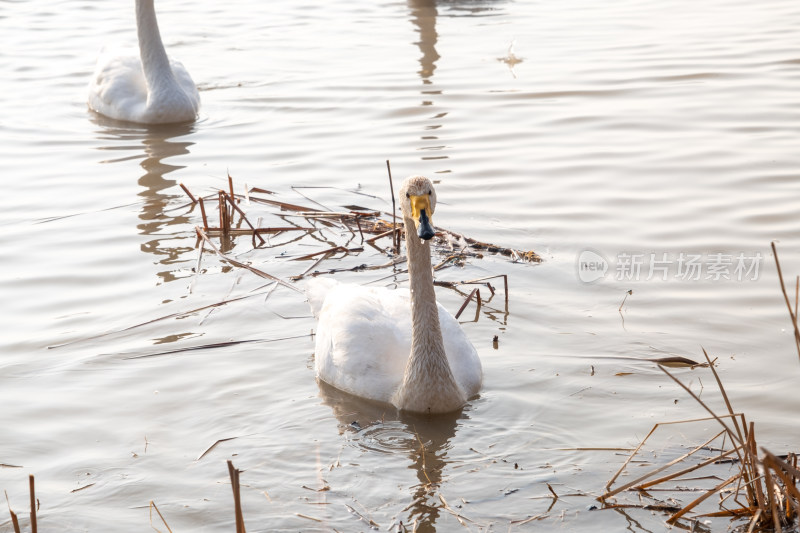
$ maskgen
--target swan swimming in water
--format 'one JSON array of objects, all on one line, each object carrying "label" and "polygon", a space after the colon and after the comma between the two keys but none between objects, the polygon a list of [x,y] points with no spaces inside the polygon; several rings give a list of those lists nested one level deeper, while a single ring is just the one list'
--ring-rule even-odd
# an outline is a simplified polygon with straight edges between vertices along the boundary
[{"label": "swan swimming in water", "polygon": [[306,290],[313,313],[319,319],[315,349],[315,368],[319,379],[337,388],[357,396],[389,403],[402,410],[426,413],[444,413],[460,409],[468,399],[479,392],[482,379],[481,364],[477,353],[454,317],[436,302],[431,263],[430,239],[434,236],[431,220],[436,204],[436,193],[429,179],[413,175],[405,180],[398,194],[405,223],[410,291],[410,297],[397,290],[364,287],[322,278],[311,278]]},{"label": "swan swimming in water", "polygon": [[154,7],[154,0],[136,0],[136,18],[140,56],[114,56],[105,51],[101,52],[89,89],[88,105],[93,110],[112,119],[148,124],[161,124],[194,121],[200,104],[198,91],[190,75],[181,63],[168,58],[160,35]]}]

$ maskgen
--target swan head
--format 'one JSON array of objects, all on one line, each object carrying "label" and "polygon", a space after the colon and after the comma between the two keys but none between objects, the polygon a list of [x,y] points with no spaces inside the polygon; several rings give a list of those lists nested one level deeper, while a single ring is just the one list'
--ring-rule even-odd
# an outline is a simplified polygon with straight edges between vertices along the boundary
[{"label": "swan head", "polygon": [[429,240],[436,234],[432,224],[432,218],[436,204],[436,193],[432,183],[428,178],[421,176],[410,176],[404,180],[399,192],[401,210],[405,218],[413,220],[416,228],[418,237],[424,240]]}]

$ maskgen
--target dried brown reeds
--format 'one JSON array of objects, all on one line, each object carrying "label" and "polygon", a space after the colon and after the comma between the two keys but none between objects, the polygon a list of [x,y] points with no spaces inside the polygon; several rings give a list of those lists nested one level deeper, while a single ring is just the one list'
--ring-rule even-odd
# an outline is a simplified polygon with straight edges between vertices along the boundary
[{"label": "dried brown reeds", "polygon": [[[37,511],[38,505],[38,501],[35,495],[35,481],[33,475],[29,475],[30,514],[30,525],[32,533],[37,533],[38,529]],[[4,491],[12,526],[15,533],[20,533],[21,531],[18,517],[11,507],[7,492]]]},{"label": "dried brown reeds", "polygon": [[[631,454],[607,484],[606,490],[598,499],[609,507],[616,507],[607,500],[625,491],[635,490],[642,494],[664,483],[709,466],[723,463],[728,458],[734,455],[733,462],[738,465],[738,472],[709,489],[697,498],[672,512],[667,522],[672,524],[682,519],[695,520],[702,516],[750,517],[747,532],[769,530],[781,531],[795,522],[800,504],[800,495],[796,485],[800,472],[797,467],[797,455],[789,454],[784,460],[762,448],[763,455],[759,457],[754,422],[748,424],[744,414],[735,412],[720,379],[708,354],[703,351],[729,413],[719,416],[686,385],[660,364],[659,368],[689,394],[709,413],[709,417],[656,424]],[[681,456],[644,474],[625,484],[613,489],[611,487],[653,434],[660,428],[673,424],[683,424],[714,419],[722,428],[720,432]],[[731,444],[728,450],[720,448],[719,453],[696,464],[684,467],[667,475],[658,475],[676,465],[682,464],[700,450],[708,450],[710,445],[720,439]],[[690,512],[706,500],[719,493],[721,511],[686,517]]]},{"label": "dried brown reeds", "polygon": [[[234,192],[233,178],[228,174],[228,188],[203,197],[193,195],[185,185],[180,185],[193,204],[201,206],[202,226],[195,227],[199,243],[206,245],[225,261],[235,266],[253,271],[260,276],[275,280],[276,278],[225,255],[226,246],[216,247],[210,239],[219,238],[221,243],[239,236],[251,236],[253,248],[266,249],[276,246],[266,241],[264,235],[275,236],[295,232],[297,240],[307,235],[323,242],[330,242],[326,230],[334,229],[350,234],[350,240],[313,252],[297,256],[285,255],[289,259],[300,261],[314,260],[313,264],[303,272],[288,278],[295,281],[309,275],[330,274],[342,271],[338,269],[319,270],[319,265],[328,260],[361,253],[366,245],[390,256],[397,256],[400,252],[400,241],[404,231],[403,224],[397,221],[390,164],[386,161],[392,200],[392,222],[381,219],[382,212],[353,206],[345,206],[350,210],[338,211],[321,209],[264,197],[276,193],[260,188],[252,188],[239,195]],[[461,264],[468,258],[480,258],[486,253],[504,256],[514,261],[527,262],[541,262],[540,256],[532,251],[519,250],[479,241],[455,232],[439,228],[434,241],[436,248],[448,256],[436,268],[440,269],[452,264]],[[286,225],[262,227],[252,223],[240,205],[244,198],[250,203],[279,207],[277,215],[286,221]],[[206,210],[206,201],[217,201],[218,224],[212,225]],[[343,270],[354,270],[392,267],[397,263],[393,262],[375,266],[362,265]],[[391,236],[391,246],[382,249],[377,242]],[[351,246],[350,241],[356,237],[360,239],[360,246]],[[286,246],[285,241],[278,246]]]},{"label": "dried brown reeds", "polygon": [[[624,491],[636,490],[642,495],[666,482],[707,467],[729,461],[738,466],[738,471],[680,508],[664,510],[672,513],[666,521],[672,525],[681,520],[695,521],[701,517],[727,517],[748,519],[746,532],[765,531],[783,532],[786,528],[796,528],[800,514],[800,491],[797,486],[800,475],[797,456],[794,452],[781,457],[757,445],[754,421],[748,423],[743,413],[735,412],[712,360],[705,350],[702,350],[727,410],[727,414],[719,415],[685,384],[659,363],[659,368],[694,399],[711,416],[704,418],[656,424],[631,454],[607,484],[604,492],[598,499],[608,508],[619,506],[608,501]],[[672,424],[683,424],[713,419],[723,428],[716,435],[678,458],[637,477],[632,481],[613,489],[611,487],[654,433],[662,427]],[[798,293],[800,289],[800,277],[796,282],[794,307],[792,306],[784,283],[776,247],[771,243],[781,287],[794,328],[794,338],[800,356],[800,337],[797,320]],[[696,464],[684,467],[667,475],[656,476],[676,465],[681,464],[700,450],[707,450],[710,444],[719,439],[728,444],[729,449],[720,448],[719,453]],[[692,511],[714,495],[719,495],[719,511],[689,516]]]}]

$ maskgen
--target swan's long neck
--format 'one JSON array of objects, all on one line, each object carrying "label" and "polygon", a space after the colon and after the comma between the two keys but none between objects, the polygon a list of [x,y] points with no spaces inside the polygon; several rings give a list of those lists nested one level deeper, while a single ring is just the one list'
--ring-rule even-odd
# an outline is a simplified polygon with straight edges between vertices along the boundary
[{"label": "swan's long neck", "polygon": [[136,0],[136,16],[139,46],[143,69],[149,93],[154,93],[170,88],[176,84],[162,40],[160,35],[154,7],[154,0]]},{"label": "swan's long neck", "polygon": [[462,406],[466,398],[453,377],[445,352],[435,295],[429,241],[423,241],[416,235],[414,222],[406,217],[405,224],[411,299],[412,331],[412,346],[403,381],[393,402],[402,409],[420,412],[445,412],[455,410]]}]

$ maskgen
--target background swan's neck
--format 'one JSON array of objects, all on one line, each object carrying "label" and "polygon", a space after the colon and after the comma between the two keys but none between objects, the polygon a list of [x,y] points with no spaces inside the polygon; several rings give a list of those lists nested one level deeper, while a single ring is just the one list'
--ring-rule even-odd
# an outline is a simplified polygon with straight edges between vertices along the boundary
[{"label": "background swan's neck", "polygon": [[454,378],[445,353],[434,289],[429,240],[424,242],[416,235],[414,222],[406,217],[405,223],[411,298],[412,332],[412,349],[406,368],[403,381],[393,401],[399,408],[419,412],[447,412],[460,408],[466,399]]},{"label": "background swan's neck", "polygon": [[154,0],[136,0],[136,14],[138,38],[141,58],[144,73],[149,93],[158,92],[173,86],[177,83],[171,69],[167,55],[160,35],[154,7]]}]

